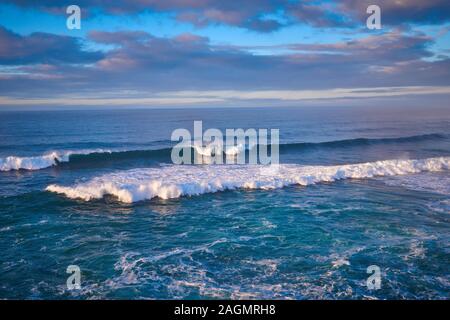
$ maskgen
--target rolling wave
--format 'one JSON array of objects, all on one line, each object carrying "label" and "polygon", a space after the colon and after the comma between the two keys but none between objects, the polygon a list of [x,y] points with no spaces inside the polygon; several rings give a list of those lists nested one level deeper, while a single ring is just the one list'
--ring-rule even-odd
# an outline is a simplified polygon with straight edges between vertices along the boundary
[{"label": "rolling wave", "polygon": [[49,185],[45,190],[60,194],[72,199],[79,199],[87,201],[95,199],[100,199],[106,195],[115,196],[120,202],[131,203],[158,197],[163,199],[178,198],[182,196],[191,196],[227,190],[242,189],[261,189],[266,190],[280,188],[291,185],[298,185],[305,186],[325,182],[331,182],[344,179],[363,179],[381,176],[393,176],[424,172],[434,172],[450,169],[450,157],[441,157],[418,160],[389,160],[355,164],[332,166],[305,166],[294,164],[283,164],[276,166],[246,165],[216,165],[202,166],[170,165],[157,168],[136,169],[103,175],[82,183],[71,186]]},{"label": "rolling wave", "polygon": [[[167,148],[144,150],[116,150],[94,149],[67,151],[52,151],[39,156],[22,157],[16,156],[9,156],[5,158],[0,158],[0,171],[21,170],[38,170],[48,168],[54,166],[64,166],[65,163],[86,163],[100,161],[108,161],[143,158],[170,162],[170,157],[172,148],[168,147]],[[392,138],[380,138],[376,139],[362,138],[340,140],[314,143],[306,142],[280,144],[280,153],[305,150],[317,148],[341,148],[373,145],[378,144],[409,143],[448,139],[448,136],[443,134],[426,134],[406,137]],[[243,146],[239,145],[227,148],[222,151],[225,155],[234,155],[249,150]],[[195,146],[194,150],[198,153],[204,156],[209,156],[214,154],[214,149],[208,146],[201,148]]]},{"label": "rolling wave", "polygon": [[56,151],[48,152],[42,155],[38,156],[21,157],[17,156],[9,156],[5,158],[0,158],[0,171],[23,170],[37,170],[46,168],[57,165],[61,163],[70,161],[71,157],[75,155],[81,156],[84,155],[98,154],[100,153],[105,154],[109,154],[113,151],[101,149],[94,149],[92,150],[61,151]]},{"label": "rolling wave", "polygon": [[287,150],[297,149],[298,150],[312,148],[339,148],[343,147],[364,146],[380,144],[410,143],[419,142],[431,141],[436,140],[444,140],[448,138],[448,135],[434,133],[436,134],[429,134],[410,136],[406,137],[388,138],[361,138],[349,139],[330,141],[315,143],[310,143],[306,142],[298,143],[280,144],[280,151]]}]

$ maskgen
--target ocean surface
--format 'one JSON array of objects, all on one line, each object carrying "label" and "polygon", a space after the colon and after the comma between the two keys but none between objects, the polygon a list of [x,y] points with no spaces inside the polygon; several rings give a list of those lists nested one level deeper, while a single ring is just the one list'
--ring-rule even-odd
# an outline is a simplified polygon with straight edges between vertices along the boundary
[{"label": "ocean surface", "polygon": [[[450,108],[417,108],[380,106],[376,108],[342,107],[216,109],[212,108],[151,110],[0,111],[0,299],[257,299],[450,299]],[[192,131],[195,120],[202,120],[204,130],[211,128],[280,129],[280,167],[275,171],[260,165],[173,165],[170,159],[172,130],[182,127]],[[81,271],[81,290],[69,290],[66,285],[68,265],[78,265]],[[367,288],[367,268],[373,265],[380,267],[381,288]]]}]

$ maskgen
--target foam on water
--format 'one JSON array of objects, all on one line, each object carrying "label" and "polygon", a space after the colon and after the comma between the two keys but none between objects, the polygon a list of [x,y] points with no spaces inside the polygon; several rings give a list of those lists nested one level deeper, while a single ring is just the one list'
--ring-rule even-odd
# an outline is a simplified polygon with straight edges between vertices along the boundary
[{"label": "foam on water", "polygon": [[[125,153],[138,153],[143,157],[143,153],[147,152],[146,156],[157,156],[160,154],[166,154],[170,157],[171,148],[166,147],[161,149],[129,149],[125,148],[110,150],[96,149],[61,151],[50,151],[38,156],[9,156],[4,158],[0,158],[0,171],[23,170],[35,170],[44,169],[58,164],[58,162],[69,162],[72,155],[106,154]],[[363,138],[340,140],[317,142],[318,143],[307,142],[280,144],[280,152],[286,152],[290,150],[301,150],[311,148],[336,148],[334,147],[344,148],[350,146],[363,146],[380,143],[401,143],[418,142],[432,140],[445,140],[450,137],[445,134],[425,134],[423,135],[393,138],[385,138],[373,139]],[[224,154],[227,156],[235,156],[250,149],[250,146],[241,144],[228,146],[213,143],[202,145],[187,143],[183,145],[179,145],[179,147],[190,147],[194,149],[196,153],[206,157],[210,157],[219,154]]]},{"label": "foam on water", "polygon": [[58,162],[68,162],[71,155],[87,155],[97,153],[111,153],[111,150],[97,149],[89,149],[85,150],[78,150],[74,151],[70,150],[66,151],[55,151],[49,152],[39,156],[20,157],[18,156],[9,156],[5,158],[0,158],[0,171],[23,170],[38,170],[50,167],[58,164]]},{"label": "foam on water", "polygon": [[136,169],[108,174],[96,177],[86,182],[76,184],[72,186],[49,185],[45,190],[64,195],[69,198],[86,200],[99,199],[106,195],[114,195],[120,202],[129,203],[158,197],[164,199],[177,198],[183,196],[190,196],[227,190],[241,189],[271,189],[280,188],[291,185],[299,185],[306,186],[322,182],[331,182],[343,179],[360,179],[381,176],[392,176],[423,172],[432,172],[450,169],[450,157],[440,157],[417,160],[389,160],[357,164],[330,166],[307,166],[292,164],[282,164],[278,166],[244,165],[211,165],[201,166],[171,165],[154,168]]},{"label": "foam on water", "polygon": [[425,174],[418,176],[401,176],[393,177],[384,181],[387,185],[406,188],[412,190],[427,192],[431,192],[440,194],[445,195],[450,195],[450,176],[448,175]]},{"label": "foam on water", "polygon": [[[108,155],[113,154],[118,154],[146,152],[151,153],[166,152],[170,155],[171,148],[164,148],[162,149],[144,149],[140,150],[118,149],[111,150],[99,149],[74,150],[62,151],[51,151],[38,156],[27,156],[23,157],[19,156],[9,156],[4,158],[0,158],[0,171],[23,170],[38,170],[48,168],[57,165],[61,162],[67,162],[71,161],[71,156],[86,156],[96,154],[104,154]],[[232,146],[222,149],[218,148],[217,146],[209,145],[203,147],[188,144],[184,147],[192,147],[199,154],[203,156],[210,157],[218,153],[223,153],[229,156],[234,156],[244,151],[245,147],[240,144],[236,146]]]},{"label": "foam on water", "polygon": [[25,157],[9,156],[5,158],[0,158],[0,171],[6,171],[23,169],[26,170],[37,170],[49,167],[56,164],[55,159],[61,159],[60,155],[56,152],[53,152],[40,156]]},{"label": "foam on water", "polygon": [[204,145],[206,146],[193,145],[187,144],[189,145],[185,145],[185,147],[193,147],[198,154],[205,156],[214,156],[215,154],[219,154],[224,153],[227,155],[233,155],[231,156],[237,155],[242,152],[246,149],[244,145],[242,144],[224,147],[220,145],[211,143],[212,144]]}]

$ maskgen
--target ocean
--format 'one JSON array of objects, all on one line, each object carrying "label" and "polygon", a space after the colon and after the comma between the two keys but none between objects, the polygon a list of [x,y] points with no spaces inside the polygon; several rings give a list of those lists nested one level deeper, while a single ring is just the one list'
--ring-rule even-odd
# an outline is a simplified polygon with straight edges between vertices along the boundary
[{"label": "ocean", "polygon": [[[0,111],[0,299],[450,299],[450,109],[433,107],[315,107],[291,108],[227,108],[12,111]],[[202,120],[204,128],[280,129],[280,170],[264,172],[259,165],[175,165],[171,163],[172,131],[178,128],[192,130],[194,122]],[[80,267],[80,288],[72,290],[67,286],[67,268],[72,265]],[[379,287],[367,286],[370,265],[379,268]]]}]

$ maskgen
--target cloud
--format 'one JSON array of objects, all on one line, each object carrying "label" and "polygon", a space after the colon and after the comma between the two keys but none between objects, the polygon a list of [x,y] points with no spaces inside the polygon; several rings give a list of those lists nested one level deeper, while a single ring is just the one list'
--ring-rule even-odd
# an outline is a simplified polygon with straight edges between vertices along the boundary
[{"label": "cloud", "polygon": [[26,105],[65,106],[69,105],[82,106],[175,106],[198,105],[229,105],[244,104],[250,102],[257,104],[266,104],[272,101],[281,102],[296,103],[304,101],[328,100],[371,99],[389,98],[406,96],[437,95],[450,95],[450,86],[438,87],[393,87],[338,89],[316,90],[258,90],[254,91],[234,90],[204,91],[190,91],[158,92],[148,96],[141,96],[146,93],[139,93],[140,97],[103,97],[96,95],[92,97],[69,96],[53,98],[27,99],[20,99],[0,96],[0,105],[12,106],[15,105]]},{"label": "cloud", "polygon": [[381,8],[381,19],[383,25],[396,26],[414,24],[442,24],[450,21],[450,2],[447,0],[403,0],[399,1],[387,0],[379,0],[374,2],[373,0],[342,0],[338,1],[299,1],[293,2],[287,5],[287,15],[295,17],[297,23],[304,23],[319,27],[365,27],[366,21],[369,15],[366,11],[369,6],[375,4]]},{"label": "cloud", "polygon": [[[88,14],[91,9],[101,9],[104,13],[113,15],[134,14],[142,12],[165,12],[174,14],[178,21],[188,22],[198,27],[217,24],[221,24],[246,28],[257,31],[265,32],[277,30],[284,25],[277,20],[264,18],[266,14],[275,12],[279,9],[284,7],[288,0],[258,0],[236,1],[208,0],[139,0],[117,1],[89,0],[78,0],[76,4]],[[11,3],[18,6],[29,7],[53,13],[64,13],[66,6],[60,4],[54,1],[46,0],[39,1],[27,0],[6,0],[5,3]]]},{"label": "cloud", "polygon": [[351,56],[352,61],[357,62],[357,61],[370,63],[374,65],[379,64],[395,62],[400,62],[404,63],[408,61],[432,57],[434,55],[429,49],[434,43],[433,38],[421,33],[409,34],[405,34],[399,29],[394,30],[383,34],[374,35],[370,35],[363,38],[341,42],[322,44],[299,44],[288,46],[289,49],[301,51],[320,53],[337,54],[346,57]]},{"label": "cloud", "polygon": [[94,41],[98,43],[105,44],[120,44],[125,45],[128,43],[143,41],[153,38],[149,33],[141,31],[125,31],[111,32],[97,31],[93,31],[89,33],[89,38]]},{"label": "cloud", "polygon": [[[172,13],[178,21],[188,22],[198,27],[217,24],[221,24],[245,28],[261,32],[270,32],[294,23],[307,24],[317,27],[364,27],[368,15],[365,11],[369,5],[376,4],[381,7],[383,25],[394,26],[412,24],[440,24],[450,21],[450,2],[446,0],[404,0],[400,1],[384,0],[379,0],[375,2],[371,0],[351,0],[329,1],[307,0],[300,1],[282,0],[257,0],[235,1],[213,0],[145,0],[111,1],[97,0],[78,0],[77,4],[87,13],[92,9],[99,9],[108,14],[115,15],[134,14],[146,11]],[[5,0],[4,3],[12,3],[19,6],[30,7],[54,13],[65,13],[65,5],[49,0],[36,1],[32,0]],[[270,18],[266,16],[276,14],[280,15],[282,19]]]},{"label": "cloud", "polygon": [[[279,55],[255,55],[246,49],[230,46],[213,45],[207,38],[188,33],[181,34],[172,38],[160,38],[144,32],[121,31],[117,32],[92,31],[87,38],[94,43],[111,45],[112,49],[93,59],[90,64],[72,65],[65,59],[49,59],[50,52],[43,54],[42,59],[30,53],[27,65],[13,65],[12,61],[21,61],[10,57],[6,63],[9,68],[0,68],[0,95],[12,97],[29,98],[52,96],[56,98],[76,92],[75,96],[106,95],[112,92],[139,92],[143,97],[152,98],[153,93],[189,91],[264,91],[331,90],[335,88],[445,86],[450,85],[450,60],[446,58],[441,60],[425,60],[433,55],[428,49],[433,43],[432,39],[420,33],[406,34],[399,29],[377,36],[371,36],[351,41],[322,44],[298,44],[286,46],[290,53]],[[129,95],[125,94],[116,99],[130,99]],[[188,98],[196,100],[200,97],[193,96]],[[81,50],[81,55],[89,54]]]},{"label": "cloud", "polygon": [[92,63],[102,58],[102,54],[98,52],[85,51],[82,47],[81,41],[77,38],[66,36],[62,36],[46,33],[33,33],[27,36],[23,36],[15,33],[0,26],[0,65],[14,65],[38,63],[43,64],[66,63]]},{"label": "cloud", "polygon": [[352,17],[355,20],[364,24],[368,16],[366,10],[369,5],[375,4],[381,7],[381,14],[382,24],[397,26],[409,24],[441,24],[450,21],[450,1],[446,0],[403,0],[399,1],[385,0],[379,0],[374,2],[373,0],[343,0],[339,2],[339,9],[342,13]]},{"label": "cloud", "polygon": [[[382,25],[391,25],[378,32],[356,33],[365,26],[366,10],[369,0],[316,1],[264,0],[259,1],[177,0],[137,0],[123,1],[79,0],[78,5],[87,10],[98,8],[111,15],[134,14],[144,11],[168,12],[178,20],[188,22],[200,27],[217,24],[240,27],[263,32],[270,32],[292,23],[307,24],[317,28],[346,27],[355,36],[353,40],[336,40],[334,32],[325,42],[253,47],[249,46],[220,45],[210,39],[190,33],[183,33],[170,38],[158,37],[143,31],[91,31],[83,38],[44,33],[19,34],[0,26],[0,95],[5,103],[18,104],[26,101],[37,104],[51,101],[59,103],[100,104],[104,103],[117,104],[171,105],[215,103],[265,103],[333,99],[369,98],[363,92],[348,88],[387,88],[380,91],[370,91],[369,95],[380,97],[394,97],[412,95],[448,94],[445,88],[450,85],[450,59],[443,49],[438,48],[439,55],[432,51],[443,45],[436,39],[449,30],[444,24],[437,36],[432,37],[404,24],[418,23],[433,24],[445,23],[450,15],[448,1],[428,0],[379,1],[382,11]],[[65,14],[65,9],[55,1],[8,0],[14,4]],[[103,51],[86,50],[85,43],[91,48],[102,47]]]},{"label": "cloud", "polygon": [[313,1],[307,1],[305,2],[292,2],[287,7],[287,12],[297,23],[308,24],[313,26],[322,28],[325,27],[352,27],[354,22],[345,12],[340,12],[339,9],[335,3],[320,3]]}]

